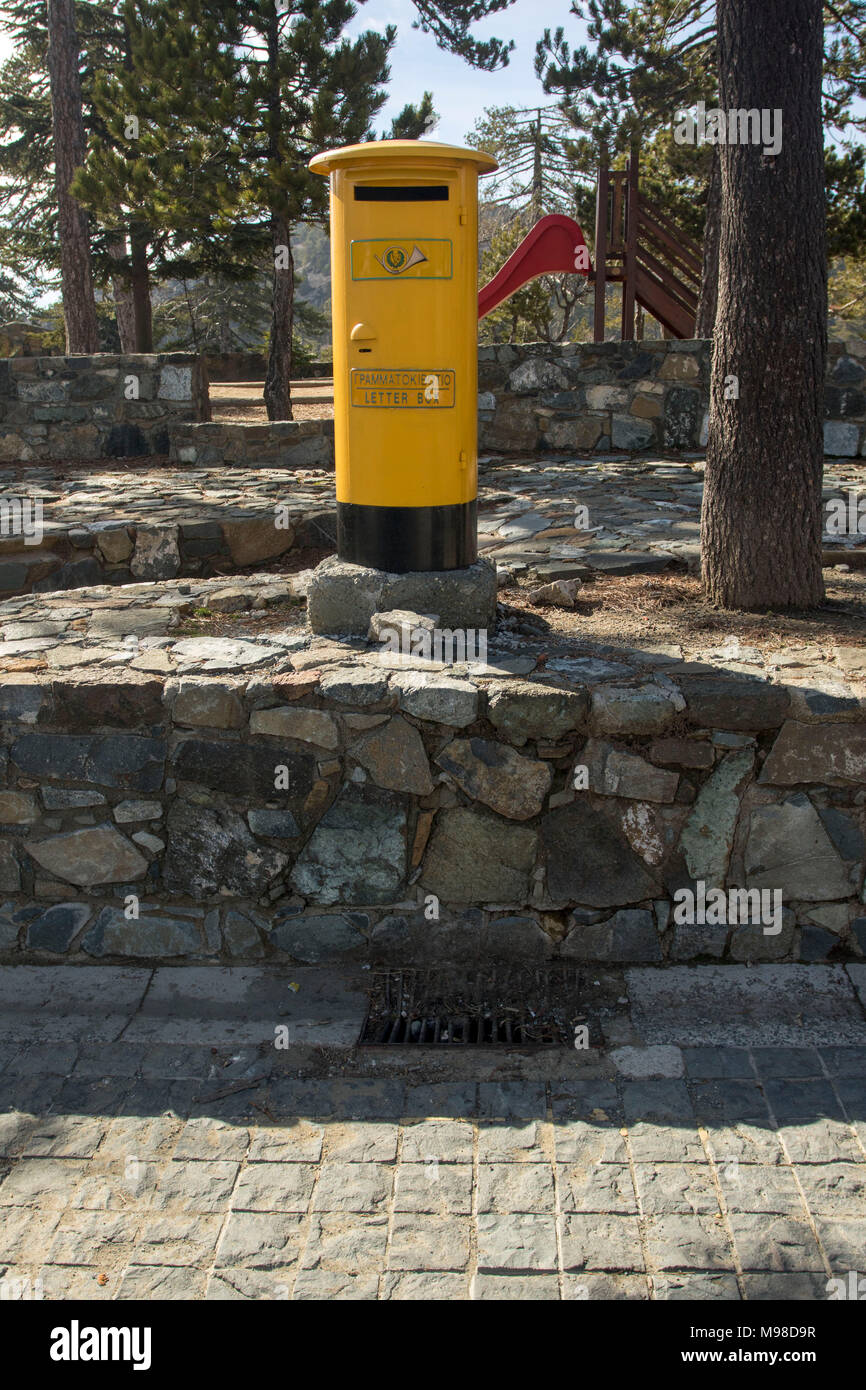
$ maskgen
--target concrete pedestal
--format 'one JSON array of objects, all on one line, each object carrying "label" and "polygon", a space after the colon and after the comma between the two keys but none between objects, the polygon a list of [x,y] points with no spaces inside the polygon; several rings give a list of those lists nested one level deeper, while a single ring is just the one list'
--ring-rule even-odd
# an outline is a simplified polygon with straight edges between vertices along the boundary
[{"label": "concrete pedestal", "polygon": [[438,615],[438,626],[447,629],[494,630],[497,598],[496,566],[483,558],[466,568],[442,571],[396,574],[352,564],[335,557],[328,557],[316,568],[308,590],[308,620],[313,633],[366,637],[373,613],[399,609]]}]

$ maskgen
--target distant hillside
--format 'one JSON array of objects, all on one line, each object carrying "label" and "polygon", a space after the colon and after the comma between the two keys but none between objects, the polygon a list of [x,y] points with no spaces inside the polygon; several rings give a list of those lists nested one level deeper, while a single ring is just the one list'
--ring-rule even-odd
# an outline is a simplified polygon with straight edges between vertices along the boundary
[{"label": "distant hillside", "polygon": [[296,273],[302,281],[299,297],[330,317],[331,305],[330,262],[330,240],[326,231],[320,225],[298,225],[294,230],[292,245]]}]

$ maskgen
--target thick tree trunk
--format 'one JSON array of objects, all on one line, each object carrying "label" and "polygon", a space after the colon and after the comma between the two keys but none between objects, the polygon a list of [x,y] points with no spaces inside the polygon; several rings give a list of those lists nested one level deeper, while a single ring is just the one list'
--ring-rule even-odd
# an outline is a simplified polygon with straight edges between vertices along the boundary
[{"label": "thick tree trunk", "polygon": [[[128,354],[135,352],[135,312],[129,279],[124,275],[119,274],[112,277],[112,290],[121,353]],[[125,237],[120,237],[108,247],[109,256],[114,260],[119,261],[125,259],[127,252]]]},{"label": "thick tree trunk", "polygon": [[717,144],[713,149],[710,178],[707,196],[707,207],[703,241],[703,257],[700,292],[696,317],[695,338],[712,338],[717,311],[721,217],[721,165],[720,148]]},{"label": "thick tree trunk", "polygon": [[78,67],[79,53],[74,17],[74,0],[47,0],[49,43],[47,59],[49,72],[63,303],[67,353],[88,354],[97,352],[99,346],[90,249],[88,216],[68,191],[74,175],[84,162],[86,152]]},{"label": "thick tree trunk", "polygon": [[271,220],[274,261],[271,329],[264,395],[268,419],[273,420],[292,420],[291,382],[294,273],[289,224],[282,214],[274,213]]},{"label": "thick tree trunk", "polygon": [[710,423],[702,522],[702,565],[706,593],[722,607],[750,609],[818,606],[824,597],[821,563],[822,416],[826,354],[825,206],[821,98],[823,0],[717,0],[721,108],[782,110],[782,148],[774,158],[757,145],[722,145],[722,208],[719,291],[711,380]]},{"label": "thick tree trunk", "polygon": [[134,326],[135,351],[141,353],[153,352],[152,311],[150,289],[149,267],[147,257],[149,238],[148,230],[143,224],[135,223],[131,227],[130,241],[132,273],[131,280],[131,292],[134,315]]}]

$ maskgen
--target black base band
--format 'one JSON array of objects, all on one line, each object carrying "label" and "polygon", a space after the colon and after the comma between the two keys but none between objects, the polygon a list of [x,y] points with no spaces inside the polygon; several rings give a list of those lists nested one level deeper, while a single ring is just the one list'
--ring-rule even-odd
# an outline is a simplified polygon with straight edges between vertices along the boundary
[{"label": "black base band", "polygon": [[449,570],[467,567],[477,559],[477,499],[467,503],[432,507],[379,507],[337,502],[338,556],[348,562],[394,573]]}]

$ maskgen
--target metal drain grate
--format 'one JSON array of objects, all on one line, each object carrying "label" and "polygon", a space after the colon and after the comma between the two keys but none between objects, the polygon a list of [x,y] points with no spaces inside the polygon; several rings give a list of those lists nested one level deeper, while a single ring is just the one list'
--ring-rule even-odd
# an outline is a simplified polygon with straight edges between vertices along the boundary
[{"label": "metal drain grate", "polygon": [[598,1021],[589,1017],[586,1009],[582,973],[576,966],[558,964],[547,967],[516,966],[478,970],[392,970],[375,974],[371,982],[369,1009],[357,1045],[367,1047],[516,1047],[521,1049],[574,1047],[576,1027],[584,1024],[589,1030],[589,1046],[600,1046],[602,1038]]}]

